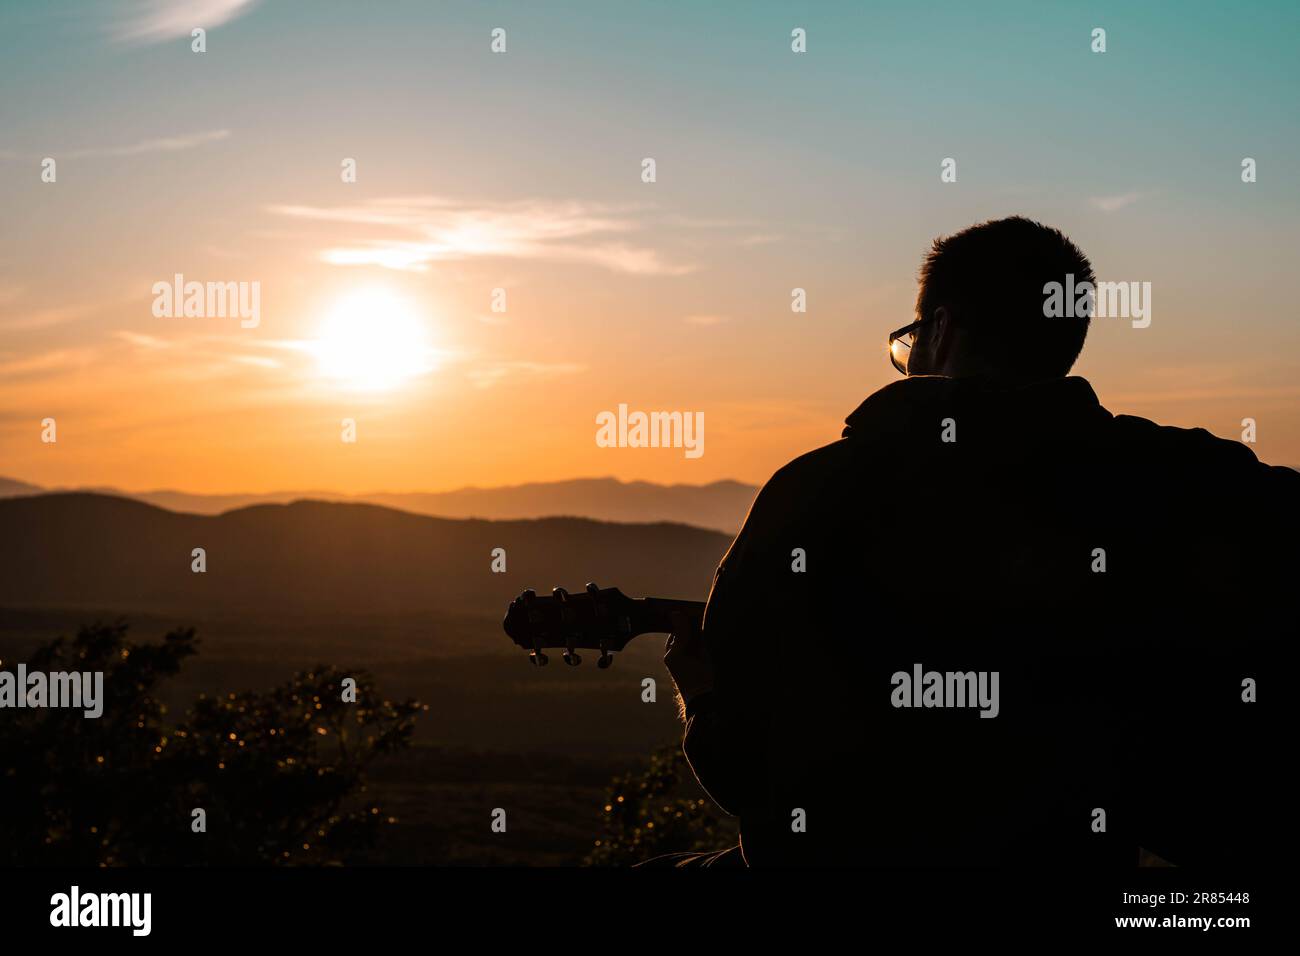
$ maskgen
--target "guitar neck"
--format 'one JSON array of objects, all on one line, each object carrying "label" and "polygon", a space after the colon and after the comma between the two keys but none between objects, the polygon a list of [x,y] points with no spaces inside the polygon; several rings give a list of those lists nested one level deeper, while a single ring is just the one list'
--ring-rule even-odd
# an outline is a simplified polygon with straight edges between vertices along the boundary
[{"label": "guitar neck", "polygon": [[681,614],[694,621],[696,628],[700,626],[706,606],[704,602],[648,597],[634,602],[637,606],[633,628],[639,633],[668,633],[672,626],[671,619],[676,614]]}]

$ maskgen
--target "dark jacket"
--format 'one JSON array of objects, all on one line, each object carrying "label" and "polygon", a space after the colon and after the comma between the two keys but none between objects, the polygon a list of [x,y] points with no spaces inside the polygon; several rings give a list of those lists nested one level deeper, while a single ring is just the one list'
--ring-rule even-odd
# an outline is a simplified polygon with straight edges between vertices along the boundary
[{"label": "dark jacket", "polygon": [[[880,389],[850,415],[841,440],[790,462],[765,485],[717,572],[704,619],[704,641],[715,667],[715,690],[690,704],[684,749],[700,781],[720,806],[740,817],[744,852],[750,864],[970,865],[1025,863],[1135,863],[1139,845],[1175,863],[1250,859],[1271,845],[1270,778],[1283,757],[1272,732],[1285,676],[1273,663],[1280,644],[1294,640],[1300,472],[1261,464],[1245,445],[1106,411],[1085,379],[1074,377],[1007,391],[969,380],[914,376]],[[999,716],[981,718],[977,707],[897,707],[895,673],[998,674]],[[1242,701],[1247,679],[1259,682],[1261,701]]]}]

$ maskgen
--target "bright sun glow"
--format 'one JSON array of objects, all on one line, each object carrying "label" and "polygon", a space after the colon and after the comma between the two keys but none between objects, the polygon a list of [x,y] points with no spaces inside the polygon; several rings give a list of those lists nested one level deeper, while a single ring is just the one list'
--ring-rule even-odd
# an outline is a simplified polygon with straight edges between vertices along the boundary
[{"label": "bright sun glow", "polygon": [[428,343],[426,328],[411,303],[383,289],[365,289],[352,294],[339,301],[325,318],[311,347],[323,374],[347,387],[364,390],[387,390],[398,386],[433,367],[433,353]]}]

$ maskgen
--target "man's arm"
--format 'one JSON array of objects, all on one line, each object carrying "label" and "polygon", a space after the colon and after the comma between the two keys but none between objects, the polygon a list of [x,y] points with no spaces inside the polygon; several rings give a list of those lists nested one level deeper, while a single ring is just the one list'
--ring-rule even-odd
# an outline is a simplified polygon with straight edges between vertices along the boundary
[{"label": "man's arm", "polygon": [[700,784],[726,813],[738,815],[764,798],[767,763],[767,739],[773,695],[764,669],[767,665],[764,629],[755,622],[754,613],[761,601],[754,563],[754,548],[765,500],[770,496],[767,487],[759,495],[741,531],[718,567],[705,611],[702,631],[685,622],[669,641],[664,659],[682,699],[685,724],[683,751]]},{"label": "man's arm", "polygon": [[[1138,788],[1142,845],[1179,865],[1259,866],[1278,859],[1277,838],[1285,813],[1286,747],[1280,706],[1289,672],[1282,655],[1294,636],[1296,582],[1300,579],[1300,474],[1289,468],[1260,464],[1248,449],[1215,440],[1202,440],[1207,451],[1200,465],[1217,497],[1203,496],[1220,511],[1204,535],[1211,560],[1218,552],[1231,556],[1223,580],[1210,559],[1203,562],[1203,579],[1187,581],[1189,593],[1211,596],[1195,603],[1206,624],[1199,638],[1185,647],[1178,659],[1153,661],[1141,686],[1150,712],[1147,739],[1158,742],[1139,753],[1148,779]],[[1246,679],[1258,683],[1248,694]]]}]

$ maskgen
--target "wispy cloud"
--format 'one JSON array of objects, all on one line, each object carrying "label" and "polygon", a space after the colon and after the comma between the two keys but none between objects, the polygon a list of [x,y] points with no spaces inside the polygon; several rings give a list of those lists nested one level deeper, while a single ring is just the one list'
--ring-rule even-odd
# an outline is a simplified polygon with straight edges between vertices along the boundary
[{"label": "wispy cloud", "polygon": [[729,317],[715,314],[696,314],[686,316],[684,320],[688,323],[704,326],[711,326],[720,324],[729,321]]},{"label": "wispy cloud", "polygon": [[6,355],[0,355],[0,376],[6,379],[16,379],[22,377],[42,376],[51,373],[84,368],[93,364],[97,357],[96,350],[89,348],[61,348],[42,352],[27,354],[12,358]]},{"label": "wispy cloud", "polygon": [[159,337],[127,330],[118,330],[113,334],[119,339],[138,348],[154,350],[169,348],[171,343]]},{"label": "wispy cloud", "polygon": [[1136,202],[1143,197],[1143,193],[1135,191],[1117,195],[1096,197],[1089,198],[1089,204],[1094,208],[1106,213],[1114,212],[1124,208]]},{"label": "wispy cloud", "polygon": [[[122,367],[133,369],[137,377],[168,378],[197,376],[206,380],[234,376],[254,376],[245,380],[273,389],[284,399],[314,394],[323,384],[333,393],[340,385],[321,376],[320,360],[322,341],[312,337],[276,339],[206,333],[155,334],[120,328],[111,333],[110,342],[118,348],[113,354]],[[505,385],[546,381],[587,372],[587,366],[579,363],[505,359],[452,349],[430,347],[419,358],[425,366],[414,378],[436,371],[454,371],[479,390]],[[15,363],[10,370],[0,352],[0,371],[24,372],[33,375],[61,368],[83,357],[66,351],[47,354],[35,362]],[[257,370],[269,372],[272,376],[258,376]]]},{"label": "wispy cloud", "polygon": [[[250,368],[276,372],[274,379],[259,379],[264,382],[272,381],[281,394],[287,397],[297,389],[319,387],[324,380],[321,369],[322,341],[315,337],[274,339],[242,335],[226,335],[200,332],[160,335],[144,333],[129,329],[117,329],[111,336],[121,350],[142,368],[150,369],[152,375],[198,374],[210,378],[247,373]],[[421,376],[451,364],[464,361],[467,356],[452,349],[429,347],[407,357],[420,367],[413,377]],[[517,371],[506,368],[498,378]]]},{"label": "wispy cloud", "polygon": [[232,132],[227,129],[217,129],[176,136],[150,139],[126,145],[91,147],[63,152],[59,155],[72,158],[99,157],[125,157],[157,152],[171,152],[192,149],[205,144],[226,139]]},{"label": "wispy cloud", "polygon": [[83,304],[35,309],[0,308],[0,329],[8,331],[24,331],[47,328],[78,320],[97,311],[97,304]]},{"label": "wispy cloud", "polygon": [[47,295],[36,295],[35,290],[11,283],[0,281],[0,331],[13,332],[45,329],[78,321],[119,305],[128,300],[111,295],[102,295],[91,301],[55,302]]},{"label": "wispy cloud", "polygon": [[181,354],[188,358],[210,358],[276,367],[280,364],[265,353],[300,348],[299,343],[292,340],[261,340],[251,337],[198,334],[160,336],[120,328],[112,333],[113,337],[129,346],[137,354],[169,352],[173,363]]},{"label": "wispy cloud", "polygon": [[[38,162],[45,156],[52,156],[57,159],[103,157],[128,157],[151,153],[174,152],[192,149],[228,138],[232,134],[230,129],[215,129],[179,135],[147,139],[128,144],[84,147],[70,150],[59,150],[25,154],[34,162]],[[0,150],[0,161],[21,161],[25,156],[14,150]]]},{"label": "wispy cloud", "polygon": [[586,263],[617,272],[644,275],[682,275],[695,267],[666,261],[656,249],[632,242],[627,236],[643,228],[638,216],[643,206],[616,206],[575,201],[530,200],[499,203],[468,203],[440,197],[421,196],[378,199],[364,204],[332,207],[277,205],[269,208],[272,213],[293,218],[375,229],[389,234],[358,239],[322,250],[321,259],[336,265],[374,265],[396,270],[424,272],[432,262],[487,258],[540,259]]},{"label": "wispy cloud", "polygon": [[258,0],[136,0],[127,4],[111,28],[113,37],[118,41],[149,44],[191,35],[191,31],[198,26],[208,31],[248,12]]},{"label": "wispy cloud", "polygon": [[544,363],[524,361],[486,363],[470,369],[466,373],[468,378],[479,388],[487,388],[507,380],[520,378],[535,379],[553,378],[557,376],[575,374],[585,371],[586,367],[580,364],[568,363]]}]

